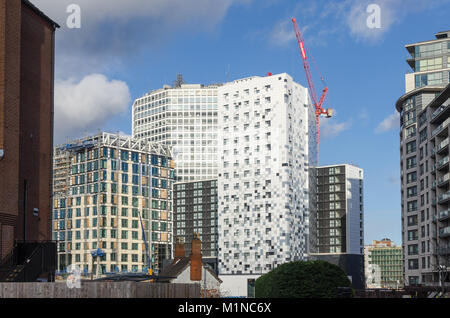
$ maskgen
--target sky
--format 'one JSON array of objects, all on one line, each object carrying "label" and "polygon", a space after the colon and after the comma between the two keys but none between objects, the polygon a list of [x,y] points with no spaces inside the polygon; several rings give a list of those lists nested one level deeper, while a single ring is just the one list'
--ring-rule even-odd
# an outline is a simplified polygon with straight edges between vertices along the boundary
[{"label": "sky", "polygon": [[[171,83],[180,72],[187,82],[204,84],[221,83],[249,76],[264,76],[269,72],[274,74],[286,72],[302,85],[307,87],[306,78],[291,19],[295,17],[305,38],[305,43],[314,61],[312,68],[318,96],[323,86],[319,74],[324,77],[329,90],[325,105],[335,110],[334,118],[321,120],[320,148],[320,165],[348,163],[364,168],[364,208],[365,244],[387,237],[401,245],[399,118],[395,111],[395,102],[405,91],[404,76],[408,71],[406,44],[434,39],[434,33],[450,29],[448,14],[450,10],[450,0],[345,0],[337,1],[315,0],[98,0],[30,0],[62,27],[56,31],[55,109],[55,142],[60,143],[100,131],[118,132],[131,136],[131,105],[135,99],[150,91]],[[373,4],[381,10],[373,12]],[[380,20],[374,15],[379,12]]]}]

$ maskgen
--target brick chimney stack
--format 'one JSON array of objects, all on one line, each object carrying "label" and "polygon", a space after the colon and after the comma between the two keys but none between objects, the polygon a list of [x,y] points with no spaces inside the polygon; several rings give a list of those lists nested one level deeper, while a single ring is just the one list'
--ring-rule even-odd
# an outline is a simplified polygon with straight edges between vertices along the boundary
[{"label": "brick chimney stack", "polygon": [[185,246],[184,241],[182,238],[178,238],[176,243],[175,250],[175,260],[178,260],[182,258],[186,257]]},{"label": "brick chimney stack", "polygon": [[201,241],[199,237],[199,234],[195,233],[194,234],[192,242],[192,251],[190,257],[190,277],[191,281],[201,281],[202,279],[202,262],[201,245]]}]

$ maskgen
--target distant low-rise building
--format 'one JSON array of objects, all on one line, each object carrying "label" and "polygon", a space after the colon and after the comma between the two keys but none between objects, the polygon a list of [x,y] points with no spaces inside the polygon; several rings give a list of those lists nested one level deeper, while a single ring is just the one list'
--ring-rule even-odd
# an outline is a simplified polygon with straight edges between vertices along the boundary
[{"label": "distant low-rise building", "polygon": [[396,246],[390,239],[384,239],[380,241],[374,240],[372,244],[365,247],[365,260],[366,282],[366,288],[398,288],[403,286],[403,274],[402,251],[402,246]]}]

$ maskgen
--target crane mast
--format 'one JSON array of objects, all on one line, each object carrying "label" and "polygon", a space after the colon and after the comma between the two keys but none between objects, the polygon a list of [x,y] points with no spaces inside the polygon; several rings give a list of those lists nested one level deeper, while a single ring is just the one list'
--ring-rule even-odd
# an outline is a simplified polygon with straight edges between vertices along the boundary
[{"label": "crane mast", "polygon": [[327,118],[332,117],[333,111],[332,109],[325,110],[322,106],[324,102],[328,89],[327,85],[323,90],[320,100],[318,100],[311,72],[310,66],[307,55],[303,37],[301,32],[298,26],[295,18],[292,19],[297,40],[301,54],[306,75],[310,93],[313,104],[314,102],[316,121],[316,137],[317,159],[317,167],[319,164],[319,142],[320,116],[325,114]]}]

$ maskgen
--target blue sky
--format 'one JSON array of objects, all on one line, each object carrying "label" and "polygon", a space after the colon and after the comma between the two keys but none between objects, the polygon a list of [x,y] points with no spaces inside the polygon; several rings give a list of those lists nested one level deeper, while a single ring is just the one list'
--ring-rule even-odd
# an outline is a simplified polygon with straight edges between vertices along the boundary
[{"label": "blue sky", "polygon": [[[320,149],[320,164],[353,163],[365,170],[365,242],[388,237],[401,245],[399,146],[398,118],[394,114],[396,100],[404,93],[404,75],[407,71],[405,44],[433,39],[436,32],[450,29],[448,15],[450,8],[450,0],[344,0],[340,1],[244,0],[148,0],[109,1],[67,0],[32,0],[36,5],[62,25],[57,34],[57,50],[55,99],[56,141],[63,142],[66,138],[79,137],[98,130],[119,131],[131,135],[131,104],[133,100],[150,90],[172,82],[178,73],[182,73],[187,82],[210,84],[255,75],[263,76],[268,72],[276,73],[287,72],[298,82],[306,86],[306,79],[290,19],[295,16],[304,34],[306,43],[329,87],[329,93],[325,106],[336,109],[336,115],[332,120],[323,119]],[[66,25],[67,13],[66,8],[69,3],[78,3],[81,9],[81,29],[69,29]],[[365,8],[372,3],[381,6],[381,29],[369,29],[365,23],[368,15]],[[316,90],[322,88],[316,76]]]}]

